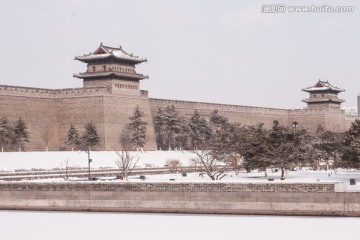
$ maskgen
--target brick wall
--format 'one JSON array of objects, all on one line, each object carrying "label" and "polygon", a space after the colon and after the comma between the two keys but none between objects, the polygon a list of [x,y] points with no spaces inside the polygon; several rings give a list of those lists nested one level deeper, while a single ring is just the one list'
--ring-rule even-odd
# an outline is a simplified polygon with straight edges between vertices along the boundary
[{"label": "brick wall", "polygon": [[28,125],[31,137],[31,142],[26,144],[27,150],[45,150],[48,144],[49,150],[60,150],[66,148],[64,141],[71,122],[81,132],[85,123],[91,121],[95,123],[101,137],[102,141],[96,150],[112,150],[120,147],[119,141],[121,133],[137,105],[146,115],[148,139],[144,150],[156,150],[155,136],[152,117],[157,111],[159,107],[163,108],[173,104],[183,116],[188,117],[192,115],[195,109],[199,111],[201,115],[209,116],[212,110],[218,110],[220,114],[227,116],[230,121],[246,124],[264,123],[265,127],[271,127],[274,120],[278,120],[282,124],[291,125],[293,121],[297,121],[299,125],[314,131],[320,125],[334,131],[345,131],[356,118],[350,118],[344,115],[343,111],[330,109],[326,110],[316,109],[292,110],[208,103],[157,99],[149,99],[147,91],[136,89],[124,89],[116,88],[114,84],[124,84],[119,80],[89,83],[85,88],[63,89],[54,90],[0,85],[0,117],[7,115],[11,123],[22,117]]},{"label": "brick wall", "polygon": [[244,124],[251,124],[264,123],[265,127],[270,128],[274,120],[278,120],[281,124],[290,125],[295,121],[297,121],[301,127],[307,128],[314,132],[319,124],[323,126],[323,127],[337,132],[341,132],[347,130],[350,125],[348,120],[346,122],[344,112],[339,109],[296,109],[292,110],[246,106],[233,105],[209,103],[172,100],[158,99],[151,98],[150,103],[151,111],[154,116],[159,108],[164,108],[173,105],[177,108],[182,116],[190,117],[196,108],[202,116],[209,116],[212,110],[218,110],[220,114],[226,116],[230,121],[237,122]]},{"label": "brick wall", "polygon": [[253,183],[223,183],[219,182],[215,183],[146,183],[142,182],[138,183],[129,183],[125,182],[115,183],[53,183],[28,183],[24,182],[18,183],[11,182],[7,183],[0,183],[0,191],[115,191],[119,192],[123,191],[138,192],[283,192],[312,193],[316,193],[335,192],[334,183]]},{"label": "brick wall", "polygon": [[60,150],[65,148],[70,149],[64,142],[71,122],[80,133],[83,131],[84,124],[91,121],[96,125],[101,141],[100,145],[95,148],[95,150],[113,150],[113,148],[120,149],[120,136],[135,108],[137,105],[146,115],[148,140],[144,148],[146,150],[156,150],[155,135],[147,95],[147,91],[142,91],[133,89],[126,91],[111,91],[111,89],[102,86],[70,89],[61,89],[55,90],[4,86],[0,86],[0,117],[7,116],[11,123],[21,117],[26,123],[29,128],[30,136],[30,142],[26,144],[26,150],[41,151],[46,150],[47,141],[49,150]]}]

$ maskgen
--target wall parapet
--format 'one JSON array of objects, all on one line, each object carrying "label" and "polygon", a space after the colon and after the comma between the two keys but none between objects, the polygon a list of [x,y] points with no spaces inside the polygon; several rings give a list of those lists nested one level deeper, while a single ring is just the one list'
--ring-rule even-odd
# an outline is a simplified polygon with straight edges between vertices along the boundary
[{"label": "wall parapet", "polygon": [[227,104],[213,103],[199,102],[187,101],[175,100],[163,99],[149,98],[150,106],[160,106],[175,105],[180,108],[182,107],[185,108],[193,108],[195,107],[199,108],[199,107],[216,109],[224,111],[230,110],[241,111],[251,111],[260,112],[258,111],[266,112],[287,113],[288,110],[285,109],[275,108],[256,107],[252,106],[235,105]]},{"label": "wall parapet", "polygon": [[[43,98],[57,99],[64,98],[82,97],[86,96],[113,95],[117,95],[114,93],[106,87],[97,87],[75,88],[53,89],[34,88],[28,87],[9,86],[7,85],[0,85],[0,95],[20,97]],[[143,97],[147,97],[148,93],[147,91],[140,90],[141,96]],[[121,95],[127,96],[131,96],[134,94],[126,94],[126,92],[122,92]]]},{"label": "wall parapet", "polygon": [[221,182],[213,183],[160,183],[146,183],[142,182],[138,183],[121,182],[111,183],[98,183],[83,182],[69,183],[39,183],[29,182],[13,183],[5,182],[0,184],[0,191],[105,191],[128,192],[287,192],[310,193],[330,193],[335,192],[335,183],[219,183]]},{"label": "wall parapet", "polygon": [[280,114],[278,113],[289,114],[294,114],[299,113],[297,114],[312,113],[344,113],[344,111],[339,109],[312,109],[308,108],[296,109],[287,109],[275,108],[257,107],[253,106],[235,105],[230,104],[208,103],[204,102],[184,101],[180,100],[162,99],[150,98],[149,100],[152,107],[160,106],[159,107],[175,105],[179,108],[209,108],[225,111],[244,111],[253,112],[272,113]]}]

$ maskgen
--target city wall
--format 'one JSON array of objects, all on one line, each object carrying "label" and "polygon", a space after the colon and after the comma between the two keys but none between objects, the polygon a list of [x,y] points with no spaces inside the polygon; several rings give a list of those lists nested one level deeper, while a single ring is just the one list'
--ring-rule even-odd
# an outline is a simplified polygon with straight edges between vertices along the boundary
[{"label": "city wall", "polygon": [[0,117],[7,116],[8,120],[12,124],[20,118],[24,120],[27,125],[30,136],[30,142],[25,144],[27,150],[37,151],[70,149],[71,147],[65,144],[66,137],[70,124],[74,124],[75,128],[81,133],[86,123],[93,122],[101,139],[99,146],[95,147],[94,150],[107,150],[120,149],[120,136],[128,123],[130,117],[137,105],[146,115],[146,120],[149,125],[147,132],[148,140],[144,148],[146,150],[156,150],[155,135],[148,100],[147,92],[141,90],[133,91],[128,94],[122,92],[118,92],[106,87],[94,87],[54,90],[0,85]]},{"label": "city wall", "polygon": [[221,115],[226,116],[231,122],[238,122],[242,124],[253,124],[264,123],[265,128],[270,128],[272,125],[274,120],[278,120],[281,124],[290,125],[295,121],[302,127],[307,128],[312,131],[315,131],[319,124],[325,128],[337,132],[342,132],[347,130],[356,117],[345,116],[344,112],[339,109],[292,109],[290,110],[286,109],[268,108],[248,106],[221,104],[173,100],[169,100],[150,98],[150,105],[152,114],[155,115],[159,108],[164,108],[173,105],[177,108],[182,116],[190,117],[196,109],[202,116],[209,116],[212,110],[218,110]]},{"label": "city wall", "polygon": [[346,216],[360,216],[360,193],[337,191],[342,188],[333,183],[125,183],[8,183],[0,183],[0,209],[45,210],[88,211],[150,212],[191,213],[251,214],[290,215]]},{"label": "city wall", "polygon": [[311,109],[297,109],[293,110],[222,104],[171,100],[148,98],[148,92],[137,89],[119,89],[114,86],[103,86],[68,89],[43,89],[0,85],[0,117],[7,116],[11,124],[21,117],[26,123],[29,129],[31,140],[26,145],[26,150],[37,151],[71,149],[65,143],[66,135],[71,123],[82,133],[85,124],[91,121],[96,125],[98,133],[102,141],[94,150],[111,150],[120,148],[120,137],[137,105],[146,114],[147,130],[147,142],[143,150],[156,150],[156,141],[152,117],[156,114],[158,109],[173,105],[178,109],[181,115],[188,118],[193,114],[194,110],[198,110],[201,115],[209,116],[212,110],[217,110],[231,121],[246,124],[264,123],[265,127],[270,128],[274,120],[278,120],[281,124],[290,125],[296,120],[300,126],[315,131],[318,125],[336,132],[342,132],[347,130],[356,117],[346,116],[343,111],[334,109],[321,110]]}]

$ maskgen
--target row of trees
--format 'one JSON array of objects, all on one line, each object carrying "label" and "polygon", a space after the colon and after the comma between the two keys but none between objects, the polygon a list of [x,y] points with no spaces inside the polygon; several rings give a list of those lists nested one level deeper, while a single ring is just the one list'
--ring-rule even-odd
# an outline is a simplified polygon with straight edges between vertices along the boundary
[{"label": "row of trees", "polygon": [[[1,151],[25,151],[25,142],[30,142],[30,135],[25,122],[20,117],[14,124],[10,124],[6,116],[5,116],[0,119],[0,139]],[[125,145],[129,149],[137,148],[136,149],[143,148],[146,142],[146,127],[148,123],[144,121],[145,114],[141,111],[139,107],[136,107],[132,116],[129,117],[129,121],[125,130],[120,138],[121,145]],[[73,124],[71,124],[65,140],[65,144],[71,146],[72,150],[74,149],[92,148],[100,144],[101,140],[94,123],[90,121],[84,125],[84,131],[80,134]],[[46,127],[45,131],[42,136],[46,142],[47,148],[50,140],[50,130]]]},{"label": "row of trees", "polygon": [[65,144],[71,146],[72,150],[75,148],[82,148],[86,147],[90,149],[95,146],[99,144],[101,140],[97,132],[97,130],[95,124],[91,122],[89,122],[84,125],[84,130],[82,134],[80,135],[78,131],[74,126],[75,125],[71,124],[65,141]]},{"label": "row of trees", "polygon": [[22,151],[24,150],[24,143],[30,141],[30,138],[29,133],[27,129],[28,129],[24,121],[20,118],[12,125],[13,124],[10,124],[6,116],[5,116],[1,118],[0,123],[0,137],[1,151],[3,152],[4,150],[13,151],[15,150]]},{"label": "row of trees", "polygon": [[[180,117],[174,106],[169,106],[165,109],[159,109],[154,118],[157,144],[159,149],[179,149],[184,148],[193,151],[209,177],[215,180],[222,178],[225,169],[231,166],[234,170],[243,167],[249,170],[254,169],[279,168],[281,172],[281,178],[284,178],[285,169],[291,169],[295,167],[308,166],[319,167],[321,162],[327,166],[360,168],[360,120],[355,121],[346,133],[335,133],[318,126],[316,133],[311,133],[306,129],[300,127],[296,121],[290,126],[281,125],[278,121],[274,121],[271,129],[266,129],[263,124],[251,125],[244,125],[229,122],[226,117],[219,115],[217,111],[212,111],[208,120],[195,111],[188,120]],[[241,158],[241,166],[239,165]]]},{"label": "row of trees", "polygon": [[[126,125],[126,127],[122,132],[121,136],[119,136],[119,140],[122,147],[126,147],[128,149],[142,149],[147,141],[146,136],[146,127],[148,123],[144,121],[145,114],[141,111],[138,105],[134,110],[133,115],[129,117],[129,121]],[[65,144],[71,146],[73,151],[74,148],[82,148],[86,147],[90,149],[100,144],[101,140],[94,123],[89,122],[84,125],[84,129],[81,135],[72,123],[69,129],[65,140]]]},{"label": "row of trees", "polygon": [[166,149],[170,150],[175,149],[196,149],[204,143],[208,142],[212,135],[217,131],[218,131],[220,126],[225,124],[229,121],[224,117],[219,115],[217,110],[213,111],[210,116],[210,122],[209,122],[195,110],[192,116],[188,120],[180,116],[176,108],[172,105],[167,107],[164,109],[159,108],[154,118],[154,125],[157,145],[160,150]]}]

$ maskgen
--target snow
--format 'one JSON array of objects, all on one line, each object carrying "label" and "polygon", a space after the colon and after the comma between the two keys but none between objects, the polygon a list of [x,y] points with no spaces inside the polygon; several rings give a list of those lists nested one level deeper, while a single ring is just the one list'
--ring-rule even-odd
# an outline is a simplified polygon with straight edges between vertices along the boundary
[{"label": "snow", "polygon": [[[338,240],[357,239],[360,233],[360,218],[326,217],[300,217],[266,216],[216,215],[157,214],[133,213],[97,213],[75,212],[41,212],[19,211],[0,211],[0,239],[23,240],[60,240],[85,239],[89,240],[108,239],[154,239],[158,240],[167,239],[173,240],[194,239],[256,239],[277,240],[282,238],[295,240],[312,239]],[[359,191],[360,184],[349,186],[349,178],[360,179],[360,171],[356,170],[319,171],[301,170],[288,172],[285,182],[280,180],[280,172],[274,172],[269,169],[266,178],[264,172],[253,171],[250,173],[240,172],[238,176],[231,172],[220,182],[268,182],[268,178],[274,178],[274,183],[295,182],[330,182],[343,181],[347,182],[347,189],[351,191]],[[87,152],[22,152],[20,153],[0,153],[0,170],[13,171],[17,169],[30,169],[34,168],[49,169],[59,167],[64,160],[69,159],[71,166],[87,167]],[[151,165],[155,167],[163,167],[167,159],[179,159],[184,167],[189,165],[189,159],[195,157],[192,153],[177,151],[155,151],[139,153],[134,152],[131,154],[140,156],[139,166]],[[201,178],[198,173],[190,173],[185,177],[175,173],[164,175],[147,175],[146,182],[167,181],[171,178],[178,182],[209,181],[207,177]],[[112,151],[102,152],[91,152],[92,168],[109,167],[114,168],[117,155]],[[138,176],[131,176],[129,181],[140,181]],[[64,181],[61,179],[45,179],[41,181]]]},{"label": "snow", "polygon": [[136,56],[132,56],[127,54],[120,50],[115,50],[111,53],[115,56],[121,58],[129,59],[140,60],[146,60],[145,58],[141,58]]},{"label": "snow", "polygon": [[76,57],[76,59],[83,60],[100,59],[104,59],[111,56],[112,55],[118,58],[125,59],[140,61],[144,61],[146,60],[145,58],[141,58],[137,56],[132,56],[127,54],[121,50],[112,50],[111,53],[96,54],[92,54],[81,56]]},{"label": "snow", "polygon": [[[294,171],[287,171],[285,181],[280,180],[280,171],[275,172],[268,168],[266,177],[264,172],[260,172],[256,170],[249,173],[241,170],[237,176],[234,172],[229,172],[220,182],[241,182],[264,183],[302,183],[306,182],[319,183],[330,183],[343,182],[345,187],[346,191],[360,191],[360,170],[348,170],[344,169],[324,171],[312,171],[307,169]],[[8,152],[0,153],[0,171],[7,171],[12,172],[22,170],[32,170],[36,169],[49,170],[58,168],[64,165],[65,160],[69,161],[68,167],[88,168],[88,157],[87,152],[74,151],[70,152],[63,151],[61,152]],[[137,167],[145,168],[156,167],[164,167],[167,160],[174,159],[180,160],[182,166],[189,166],[191,158],[196,158],[195,154],[187,151],[148,151],[144,152],[131,152],[132,155],[140,158]],[[146,173],[146,182],[207,182],[211,181],[204,173],[204,177],[199,176],[199,173],[188,173],[186,177],[182,177],[181,170],[179,172],[170,174],[152,175]],[[119,158],[114,151],[92,151],[90,154],[92,159],[91,168],[94,169],[109,168],[116,169],[115,161]],[[65,181],[61,178],[55,179],[47,179],[31,180],[44,182],[55,181]],[[137,182],[141,181],[138,176],[130,176],[127,181],[132,182]],[[101,181],[123,181],[121,180],[115,180],[114,177],[100,178]],[[356,185],[350,185],[350,179],[356,179]],[[71,180],[79,181],[85,179],[71,178]],[[272,177],[274,181],[267,181]]]},{"label": "snow", "polygon": [[[87,152],[77,151],[70,152],[66,151],[54,152],[6,152],[0,153],[0,171],[13,171],[17,169],[23,169],[30,170],[34,168],[39,169],[51,169],[60,167],[67,158],[69,161],[69,166],[76,167],[88,167],[88,157]],[[144,167],[148,164],[150,164],[154,167],[163,167],[168,159],[179,159],[183,165],[189,165],[189,159],[195,157],[195,155],[189,152],[175,151],[150,151],[142,152],[132,152],[132,155],[140,158],[137,167]],[[92,151],[90,155],[92,160],[91,167],[94,168],[106,168],[108,167],[115,168],[116,166],[114,162],[118,157],[114,151]]]},{"label": "snow", "polygon": [[21,240],[25,239],[30,240],[75,240],[84,239],[88,240],[111,239],[149,239],[164,240],[205,239],[209,240],[222,239],[242,239],[271,240],[288,239],[297,240],[310,239],[343,240],[358,239],[360,232],[360,218],[322,217],[295,217],[273,216],[250,216],[228,215],[198,215],[176,214],[154,214],[132,213],[95,213],[73,212],[38,212],[0,211],[1,239]]}]

